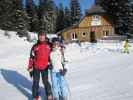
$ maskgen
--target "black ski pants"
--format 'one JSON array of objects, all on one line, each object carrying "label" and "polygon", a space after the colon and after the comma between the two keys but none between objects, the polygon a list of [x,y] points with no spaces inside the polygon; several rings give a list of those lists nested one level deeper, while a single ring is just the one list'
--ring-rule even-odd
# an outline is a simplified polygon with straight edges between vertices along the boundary
[{"label": "black ski pants", "polygon": [[39,88],[40,75],[40,73],[42,77],[42,81],[43,83],[45,88],[46,96],[51,95],[52,94],[51,87],[51,86],[48,80],[48,69],[43,70],[39,70],[34,68],[33,71],[33,80],[32,93],[33,98],[37,97],[38,95],[39,97],[39,92],[38,94]]}]

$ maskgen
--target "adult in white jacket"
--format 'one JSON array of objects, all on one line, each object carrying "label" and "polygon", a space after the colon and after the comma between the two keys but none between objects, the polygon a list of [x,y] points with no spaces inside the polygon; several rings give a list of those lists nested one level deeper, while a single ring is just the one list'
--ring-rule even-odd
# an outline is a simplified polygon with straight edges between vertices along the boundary
[{"label": "adult in white jacket", "polygon": [[63,60],[63,56],[60,50],[59,41],[58,43],[57,41],[53,43],[53,47],[52,51],[50,55],[50,60],[53,68],[52,70],[52,74],[51,72],[52,78],[51,76],[52,82],[53,94],[54,100],[61,100],[59,99],[63,100],[61,99],[65,100],[67,98],[68,92],[68,87],[65,79],[64,78],[64,77],[61,72],[63,71],[63,65],[62,67]]}]

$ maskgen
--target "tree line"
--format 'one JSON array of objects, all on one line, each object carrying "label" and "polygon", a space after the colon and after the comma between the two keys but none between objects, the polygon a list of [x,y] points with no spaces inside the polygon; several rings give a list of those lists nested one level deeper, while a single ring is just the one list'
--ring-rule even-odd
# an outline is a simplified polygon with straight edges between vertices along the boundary
[{"label": "tree line", "polygon": [[[70,0],[70,2],[69,6],[65,7],[61,3],[57,6],[55,3],[56,0],[38,0],[39,3],[37,4],[33,1],[35,0],[24,0],[26,1],[24,5],[23,0],[0,0],[0,28],[4,30],[18,31],[16,32],[21,36],[27,35],[27,33],[28,31],[33,32],[40,32],[38,31],[43,30],[47,33],[56,33],[62,30],[67,27],[71,26],[78,23],[81,18],[81,9],[80,5],[79,0]],[[121,34],[129,33],[133,33],[133,1],[131,0],[96,0],[96,3],[100,4],[106,11],[108,15],[112,20],[114,22],[116,33]]]},{"label": "tree line", "polygon": [[97,0],[97,1],[107,12],[108,16],[110,16],[113,20],[115,27],[116,33],[120,34],[124,34],[126,35],[128,33],[132,33],[133,35],[133,0]]},{"label": "tree line", "polygon": [[0,28],[4,30],[18,31],[16,32],[21,36],[27,35],[27,33],[28,31],[33,32],[40,32],[38,31],[43,30],[47,33],[55,33],[61,30],[74,24],[78,23],[81,18],[81,13],[80,4],[78,0],[70,0],[70,3],[68,7],[64,7],[62,3],[61,2],[58,6],[55,4],[55,0],[38,0],[39,3],[38,4],[32,0],[26,0],[24,4],[24,0],[0,0]]}]

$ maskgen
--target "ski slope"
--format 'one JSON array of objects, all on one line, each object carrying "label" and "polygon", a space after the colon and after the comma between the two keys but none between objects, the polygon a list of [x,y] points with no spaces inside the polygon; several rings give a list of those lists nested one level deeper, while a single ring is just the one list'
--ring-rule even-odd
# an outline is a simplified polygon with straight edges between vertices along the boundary
[{"label": "ski slope", "polygon": [[[97,44],[83,43],[81,47],[76,44],[70,44],[66,46],[65,52],[65,56],[68,61],[66,64],[67,69],[68,67],[68,72],[66,76],[66,78],[68,82],[70,90],[70,100],[133,100],[133,45],[132,43],[130,44],[132,47],[130,47],[130,54],[125,54],[121,52],[122,50],[122,44],[120,43],[99,43]],[[5,31],[0,31],[0,100],[32,100],[31,91],[32,83],[32,79],[30,78],[28,73],[26,69],[27,67],[28,60],[30,49],[33,44],[28,42],[23,39],[16,36],[14,32],[10,32],[11,36],[10,38],[7,37],[3,35]],[[44,92],[42,82],[40,83],[41,91]],[[44,96],[42,92],[41,94],[43,100]]]}]

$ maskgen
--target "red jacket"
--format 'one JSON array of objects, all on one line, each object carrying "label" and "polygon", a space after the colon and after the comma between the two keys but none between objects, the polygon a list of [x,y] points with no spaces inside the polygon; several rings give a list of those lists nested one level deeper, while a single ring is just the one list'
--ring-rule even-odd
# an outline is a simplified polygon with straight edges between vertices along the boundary
[{"label": "red jacket", "polygon": [[31,50],[29,62],[28,69],[32,68],[33,67],[40,70],[43,70],[48,68],[48,64],[50,53],[50,48],[47,44],[43,43],[38,43],[34,45]]}]

